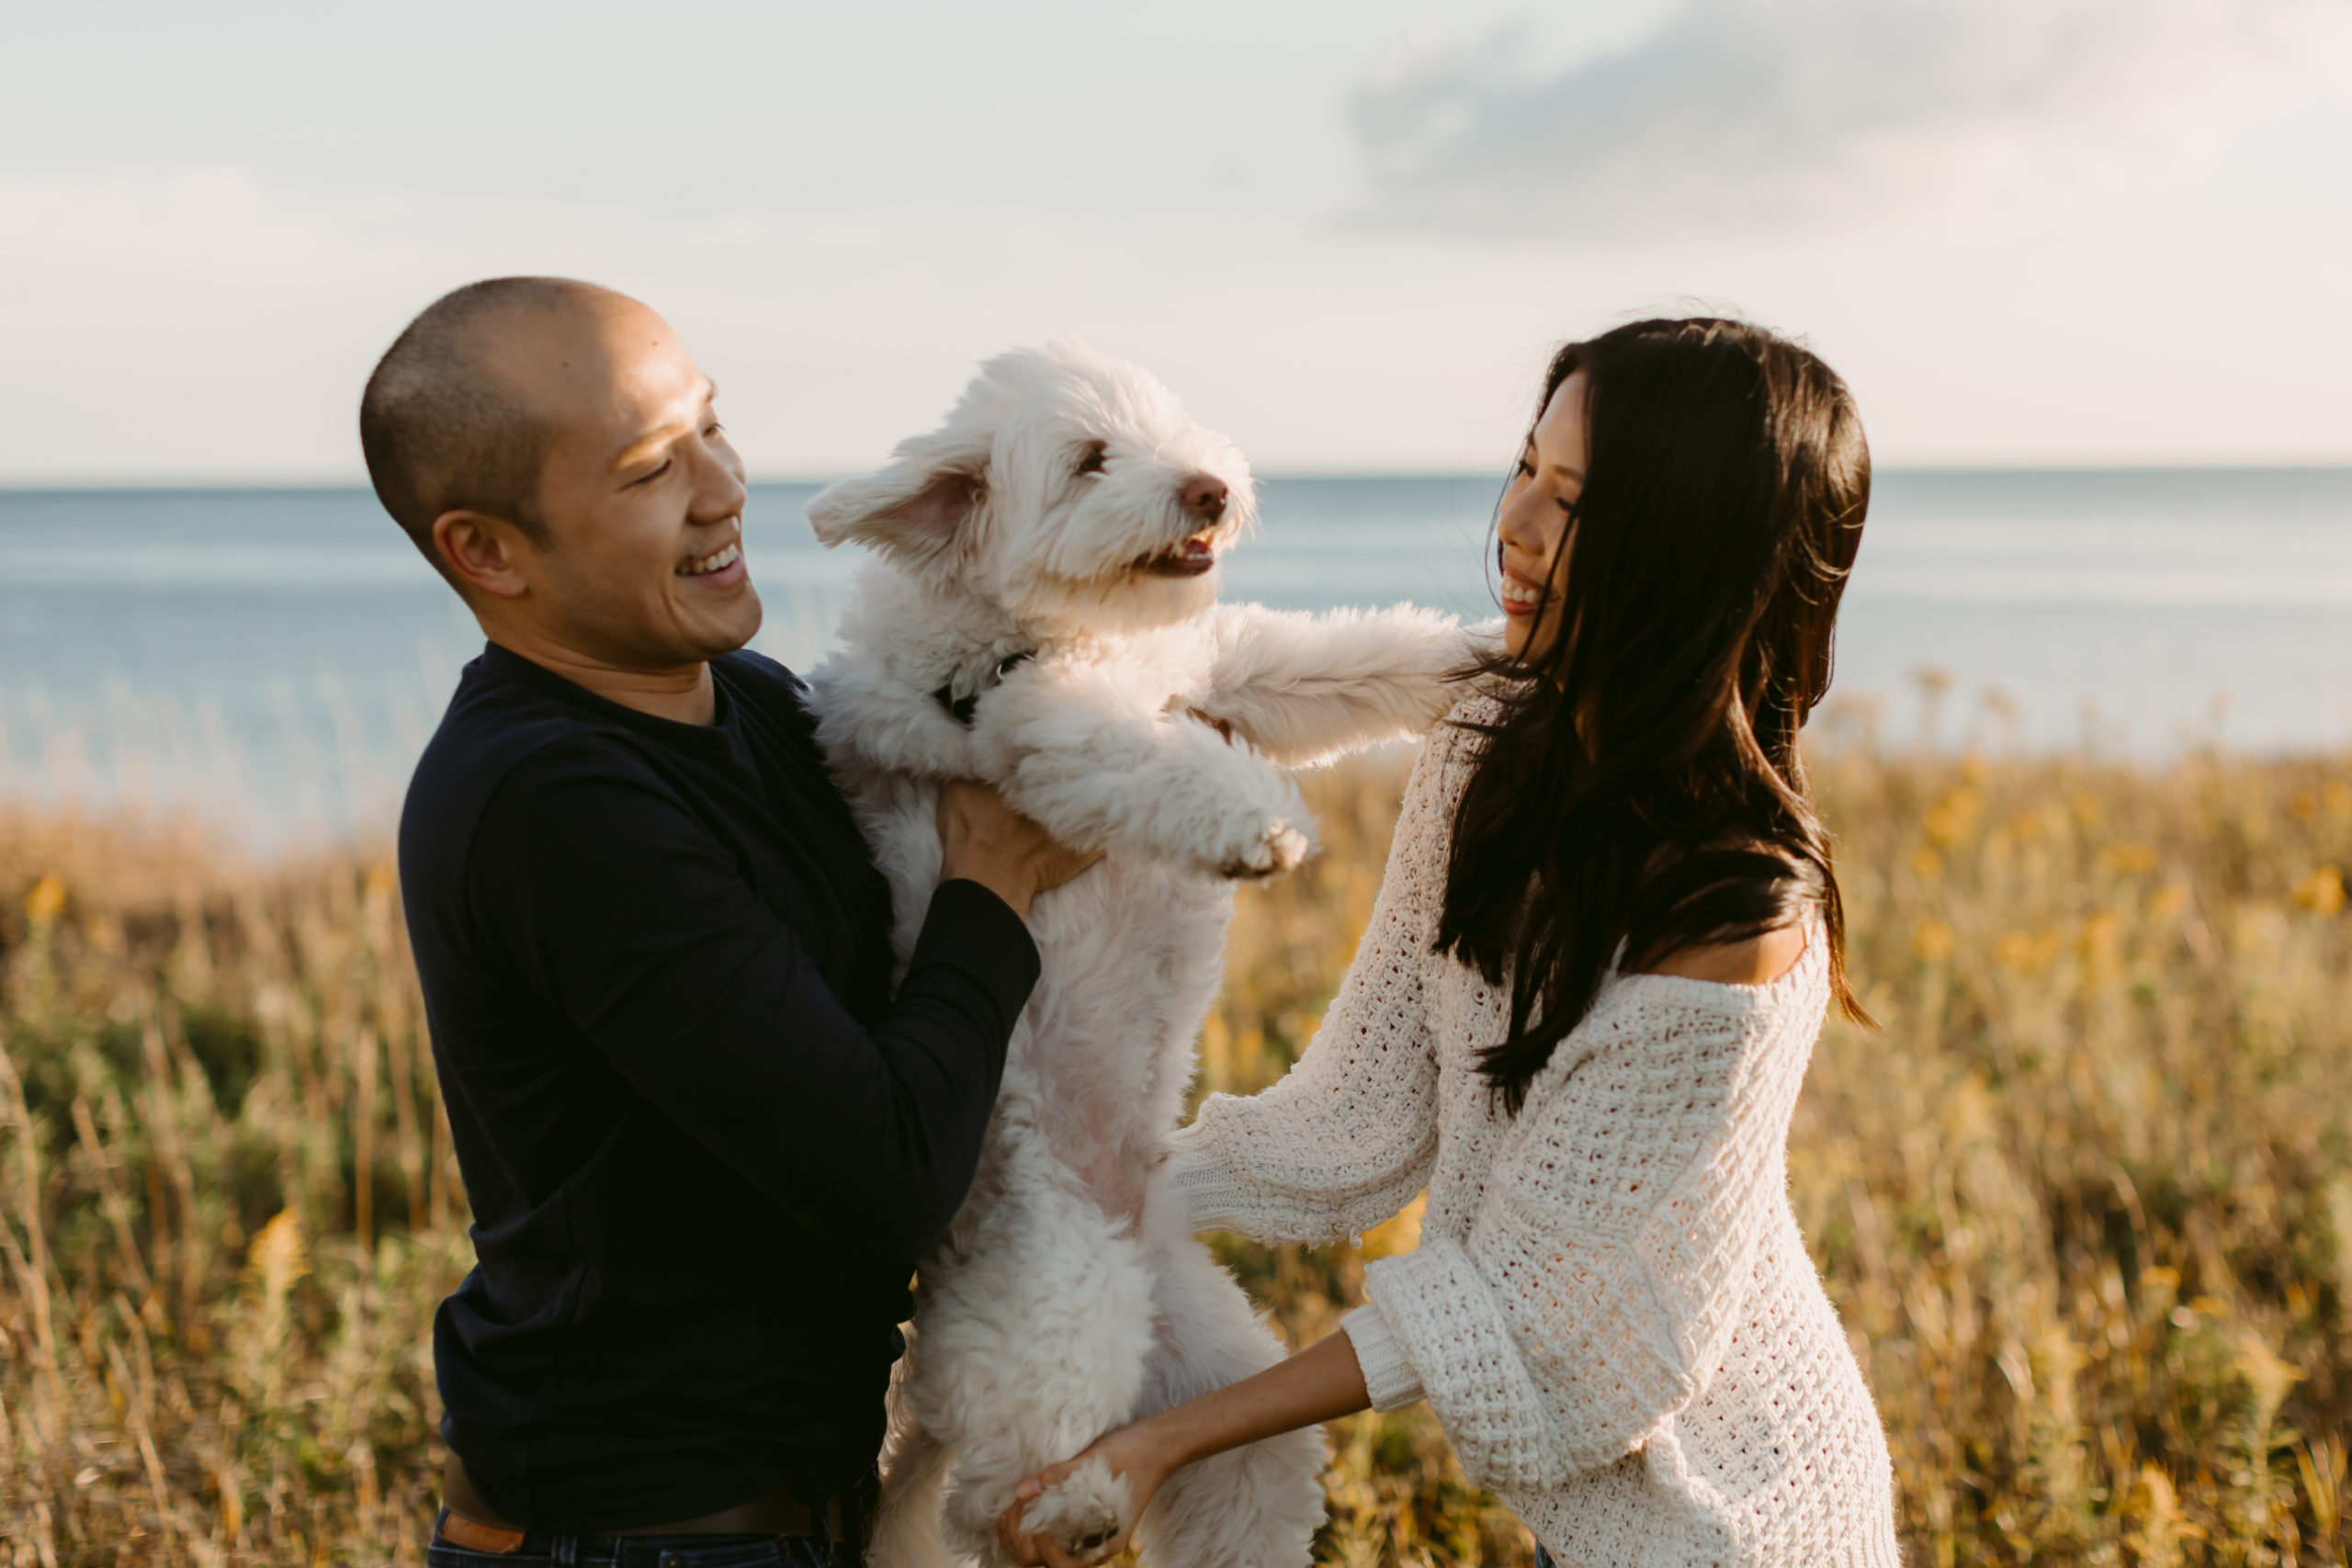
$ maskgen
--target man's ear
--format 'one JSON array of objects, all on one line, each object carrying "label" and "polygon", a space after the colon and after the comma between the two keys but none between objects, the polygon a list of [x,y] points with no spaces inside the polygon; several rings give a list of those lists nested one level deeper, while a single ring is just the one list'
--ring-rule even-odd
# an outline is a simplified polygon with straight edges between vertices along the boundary
[{"label": "man's ear", "polygon": [[829,548],[854,540],[910,565],[926,564],[944,555],[985,499],[988,448],[982,444],[947,442],[933,436],[904,444],[892,462],[874,473],[835,483],[811,500],[807,513],[819,541]]},{"label": "man's ear", "polygon": [[521,545],[519,531],[511,523],[481,513],[460,509],[441,513],[432,524],[431,539],[436,554],[458,583],[500,598],[520,598],[527,590],[527,582],[515,569],[514,557]]}]

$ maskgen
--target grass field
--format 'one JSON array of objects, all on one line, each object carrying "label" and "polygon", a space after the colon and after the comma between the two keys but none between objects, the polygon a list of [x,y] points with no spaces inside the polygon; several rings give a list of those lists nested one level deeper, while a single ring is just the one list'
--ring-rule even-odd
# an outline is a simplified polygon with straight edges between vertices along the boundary
[{"label": "grass field", "polygon": [[[2063,761],[1991,763],[1887,753],[1853,741],[1820,764],[1851,914],[1853,974],[1884,1033],[1833,1025],[1818,1050],[1790,1151],[1794,1202],[1880,1400],[1894,1448],[1913,1562],[2307,1563],[2344,1562],[2352,1412],[2352,929],[2340,867],[2352,865],[2352,771],[2346,759],[2267,763],[2202,756],[2156,773]],[[390,867],[373,852],[265,866],[221,856],[196,831],[0,814],[0,1563],[419,1562],[436,1461],[427,1330],[434,1305],[468,1266],[464,1200],[437,1106]],[[1227,994],[1203,1041],[1206,1083],[1246,1091],[1276,1078],[1309,1034],[1371,908],[1401,774],[1375,767],[1316,780],[1329,852],[1297,877],[1241,895]],[[1529,1545],[1513,1519],[1462,1480],[1432,1420],[1421,1409],[1340,1424],[1323,1561],[1346,1564],[1525,1562]],[[1361,1287],[1358,1250],[1260,1249],[1226,1240],[1226,1255],[1295,1338],[1323,1334]],[[1364,1238],[1366,1252],[1411,1245],[1409,1216]]]}]

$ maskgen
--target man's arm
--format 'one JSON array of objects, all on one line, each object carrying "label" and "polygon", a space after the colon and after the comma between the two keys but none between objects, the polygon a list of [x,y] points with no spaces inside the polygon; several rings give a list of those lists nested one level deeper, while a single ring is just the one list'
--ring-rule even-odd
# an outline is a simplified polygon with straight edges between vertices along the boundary
[{"label": "man's arm", "polygon": [[[556,746],[536,755],[503,790],[481,821],[469,878],[481,936],[589,1039],[653,1106],[827,1243],[864,1256],[918,1258],[947,1226],[971,1181],[1012,1028],[1038,974],[1036,952],[1022,921],[1001,897],[974,880],[947,881],[938,889],[907,974],[887,1015],[870,1032],[842,1009],[794,930],[749,886],[729,853],[658,780],[592,747]],[[1021,877],[1000,863],[990,874],[1019,895]]]}]

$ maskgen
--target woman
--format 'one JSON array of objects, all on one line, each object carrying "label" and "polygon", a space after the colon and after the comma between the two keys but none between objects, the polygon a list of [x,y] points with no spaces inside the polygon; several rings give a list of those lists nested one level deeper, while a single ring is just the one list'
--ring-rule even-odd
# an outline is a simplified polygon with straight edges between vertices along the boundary
[{"label": "woman", "polygon": [[[1271,1241],[1325,1241],[1371,1227],[1428,1187],[1420,1247],[1367,1268],[1367,1301],[1329,1337],[1257,1377],[1122,1428],[1023,1486],[1024,1500],[1091,1459],[1127,1481],[1132,1522],[1175,1467],[1238,1444],[1363,1409],[1430,1400],[1471,1480],[1495,1489],[1564,1563],[1895,1563],[1891,1463],[1871,1400],[1789,1209],[1784,1164],[1788,1120],[1827,1005],[1863,1019],[1844,978],[1839,893],[1797,751],[1797,731],[1829,683],[1834,618],[1868,505],[1869,454],[1846,386],[1812,353],[1744,322],[1643,321],[1561,351],[1498,519],[1507,649],[1426,751],[1409,784],[1372,925],[1317,1038],[1286,1079],[1255,1098],[1214,1097],[1181,1138],[1170,1178],[1198,1224]],[[1024,1501],[1000,1526],[1021,1562],[1071,1561],[1019,1524]]]}]

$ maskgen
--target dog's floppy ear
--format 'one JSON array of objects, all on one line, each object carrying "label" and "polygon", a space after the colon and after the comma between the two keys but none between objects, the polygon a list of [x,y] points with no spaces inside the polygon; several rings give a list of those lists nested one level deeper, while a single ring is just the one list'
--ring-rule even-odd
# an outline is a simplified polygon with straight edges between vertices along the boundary
[{"label": "dog's floppy ear", "polygon": [[838,482],[815,496],[808,505],[808,515],[819,541],[829,548],[854,540],[911,565],[933,561],[946,551],[986,496],[987,447],[967,445],[908,443],[891,463],[871,474]]}]

